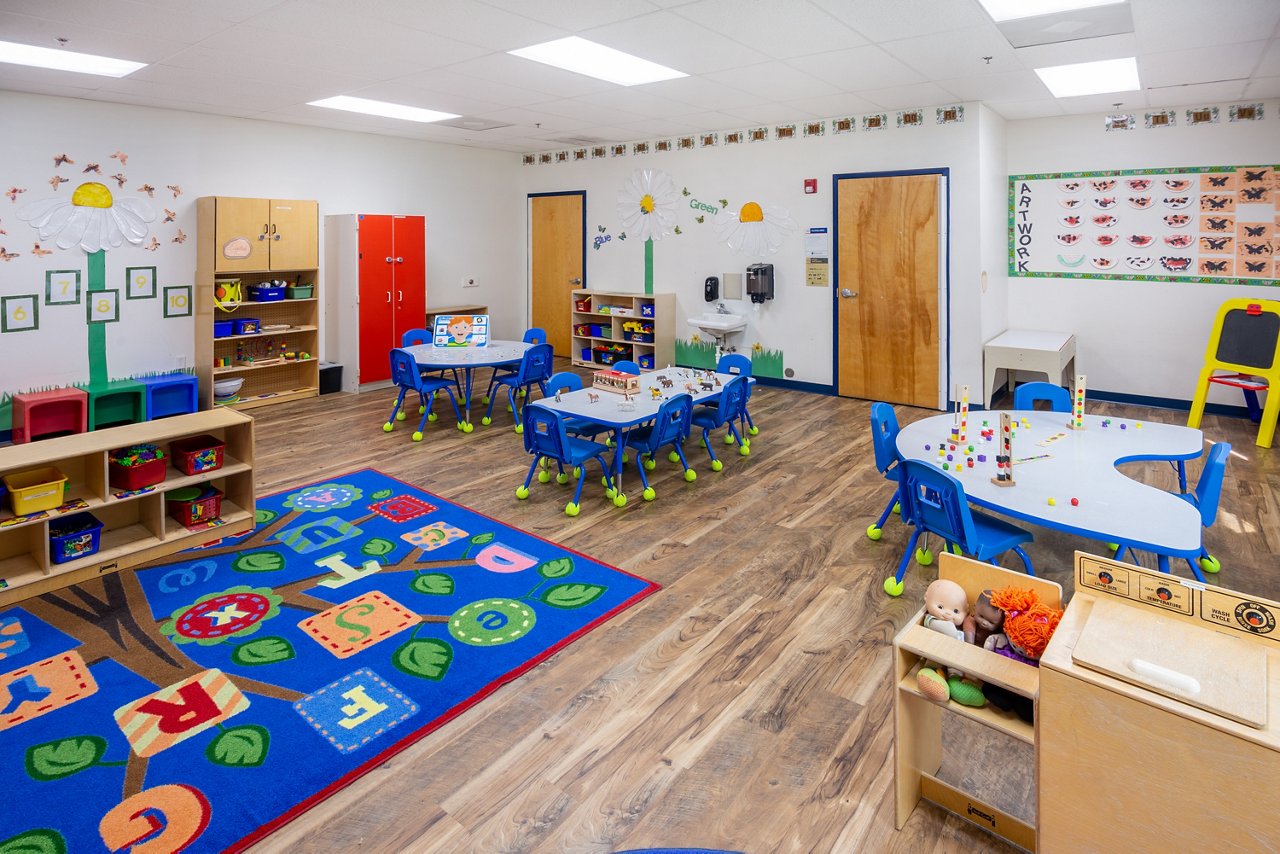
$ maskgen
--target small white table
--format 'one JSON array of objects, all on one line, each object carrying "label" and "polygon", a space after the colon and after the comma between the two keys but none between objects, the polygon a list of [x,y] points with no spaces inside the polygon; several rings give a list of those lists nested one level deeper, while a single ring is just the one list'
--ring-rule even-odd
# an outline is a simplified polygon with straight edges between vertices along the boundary
[{"label": "small white table", "polygon": [[463,432],[471,432],[469,415],[473,392],[473,378],[475,369],[487,367],[514,366],[520,363],[524,354],[533,345],[523,342],[503,340],[490,340],[486,347],[437,347],[432,344],[413,345],[404,349],[413,355],[420,370],[461,369],[464,373],[463,387],[459,389],[463,398],[464,417]]},{"label": "small white table", "polygon": [[[1007,330],[984,345],[984,406],[990,408],[997,370],[1002,368],[1007,371],[1022,370],[1044,373],[1050,382],[1070,387],[1074,381],[1074,367],[1076,352],[1076,340],[1073,334],[1064,332],[1029,330]],[[1010,374],[1010,392],[1014,385]]]}]

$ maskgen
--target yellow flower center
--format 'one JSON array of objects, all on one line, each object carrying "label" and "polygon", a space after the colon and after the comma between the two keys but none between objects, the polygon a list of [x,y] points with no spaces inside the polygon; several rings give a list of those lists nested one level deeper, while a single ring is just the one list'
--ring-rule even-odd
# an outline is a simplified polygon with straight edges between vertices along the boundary
[{"label": "yellow flower center", "polygon": [[748,202],[742,206],[739,216],[739,222],[762,222],[764,218],[763,212],[761,207],[758,203],[752,202]]},{"label": "yellow flower center", "polygon": [[112,196],[107,187],[100,183],[94,182],[87,182],[76,189],[72,197],[72,204],[81,207],[111,208],[113,201]]},{"label": "yellow flower center", "polygon": [[640,201],[640,208],[645,215],[653,213],[655,206],[654,198],[649,194],[645,194]]}]

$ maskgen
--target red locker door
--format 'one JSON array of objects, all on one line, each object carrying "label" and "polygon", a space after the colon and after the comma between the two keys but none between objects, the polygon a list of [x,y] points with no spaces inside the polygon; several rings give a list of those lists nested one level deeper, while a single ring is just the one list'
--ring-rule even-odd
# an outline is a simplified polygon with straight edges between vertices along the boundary
[{"label": "red locker door", "polygon": [[390,379],[389,349],[400,344],[393,327],[394,305],[393,269],[395,265],[392,250],[392,217],[383,215],[359,215],[358,220],[359,336],[359,382],[363,384]]},{"label": "red locker door", "polygon": [[397,343],[404,331],[423,327],[426,313],[425,282],[425,216],[397,216],[392,218],[392,244],[395,261],[393,282],[395,291],[393,297],[395,307],[394,332]]}]

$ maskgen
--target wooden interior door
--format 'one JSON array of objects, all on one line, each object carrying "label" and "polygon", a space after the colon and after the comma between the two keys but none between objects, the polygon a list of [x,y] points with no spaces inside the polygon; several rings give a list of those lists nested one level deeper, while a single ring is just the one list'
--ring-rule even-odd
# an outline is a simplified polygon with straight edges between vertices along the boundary
[{"label": "wooden interior door", "polygon": [[360,215],[358,219],[359,343],[359,358],[358,381],[363,384],[390,380],[389,350],[400,342],[394,332],[394,303],[392,235],[392,217],[384,215]]},{"label": "wooden interior door", "polygon": [[[215,201],[214,222],[214,268],[216,273],[226,273],[269,270],[270,266],[270,247],[269,234],[270,216],[269,201],[262,199],[227,197],[217,197]],[[244,255],[240,240],[248,242],[248,254]]]},{"label": "wooden interior door", "polygon": [[571,357],[570,331],[571,295],[572,290],[584,287],[585,232],[584,228],[585,192],[580,192],[530,197],[531,326],[544,328],[557,356]]},{"label": "wooden interior door", "polygon": [[391,220],[391,249],[395,261],[393,265],[394,306],[392,346],[400,346],[402,334],[409,329],[423,328],[426,313],[425,248],[425,216],[393,216]]},{"label": "wooden interior door", "polygon": [[937,409],[939,402],[939,223],[939,174],[837,178],[837,265],[836,300],[838,341],[837,390],[840,395]]},{"label": "wooden interior door", "polygon": [[313,200],[270,200],[270,214],[271,270],[306,270],[318,268],[318,203]]}]

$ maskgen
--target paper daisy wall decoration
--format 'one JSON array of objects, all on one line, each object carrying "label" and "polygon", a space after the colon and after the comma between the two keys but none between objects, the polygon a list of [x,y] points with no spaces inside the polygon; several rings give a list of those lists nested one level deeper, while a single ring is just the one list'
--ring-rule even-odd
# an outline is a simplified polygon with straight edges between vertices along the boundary
[{"label": "paper daisy wall decoration", "polygon": [[777,252],[788,234],[796,228],[786,209],[778,206],[764,207],[753,201],[748,201],[736,212],[727,212],[724,218],[719,220],[716,227],[720,239],[726,243],[733,252],[757,257]]},{"label": "paper daisy wall decoration", "polygon": [[618,213],[624,229],[644,242],[645,248],[645,294],[653,294],[653,242],[676,234],[676,216],[679,204],[679,191],[669,174],[661,170],[644,169],[636,171],[627,179],[618,195]]}]

